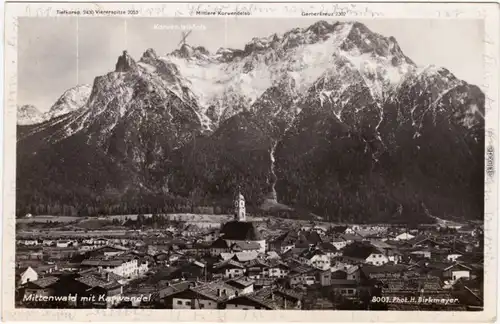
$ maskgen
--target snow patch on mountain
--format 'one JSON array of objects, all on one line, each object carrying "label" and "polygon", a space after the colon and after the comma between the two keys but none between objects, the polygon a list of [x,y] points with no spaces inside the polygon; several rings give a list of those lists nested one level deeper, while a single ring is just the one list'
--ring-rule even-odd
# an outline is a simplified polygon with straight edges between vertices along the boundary
[{"label": "snow patch on mountain", "polygon": [[92,90],[92,86],[87,84],[82,84],[74,87],[64,92],[63,94],[49,110],[46,115],[46,120],[52,119],[71,112],[84,107],[90,96]]},{"label": "snow patch on mountain", "polygon": [[45,120],[43,115],[35,106],[31,105],[24,105],[22,106],[17,108],[17,125],[32,125],[41,123]]},{"label": "snow patch on mountain", "polygon": [[[340,57],[347,59],[353,68],[358,70],[377,101],[382,101],[388,92],[393,92],[405,75],[413,71],[415,65],[400,50],[395,40],[371,32],[357,23],[349,22],[329,23],[320,21],[307,28],[296,28],[280,36],[276,34],[261,38],[254,38],[246,45],[244,50],[239,50],[220,48],[215,55],[191,56],[186,51],[183,56],[176,52],[162,58],[174,64],[179,68],[179,72],[187,81],[201,107],[205,112],[210,107],[215,107],[216,123],[226,119],[239,112],[247,109],[269,88],[276,85],[284,78],[293,79],[296,89],[299,94],[307,91],[336,61]],[[360,37],[365,44],[360,45]]]}]

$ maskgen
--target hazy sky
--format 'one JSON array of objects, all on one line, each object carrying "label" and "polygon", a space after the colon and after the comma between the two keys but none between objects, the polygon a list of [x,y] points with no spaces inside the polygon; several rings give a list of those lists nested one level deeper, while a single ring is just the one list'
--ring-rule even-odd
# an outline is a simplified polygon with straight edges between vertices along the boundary
[{"label": "hazy sky", "polygon": [[[307,27],[319,19],[315,18],[274,19],[256,18],[100,18],[46,17],[44,18],[20,18],[19,24],[18,51],[18,105],[33,104],[43,111],[48,110],[64,91],[78,84],[92,84],[95,77],[113,71],[118,57],[125,48],[137,61],[147,48],[154,48],[159,55],[169,53],[178,47],[182,31],[178,29],[154,29],[155,24],[181,27],[194,26],[194,30],[187,40],[190,45],[203,46],[213,53],[220,47],[241,48],[254,37],[262,37],[276,33],[280,34],[295,27]],[[405,54],[418,65],[426,65],[431,64],[446,67],[459,78],[476,85],[481,86],[483,79],[483,23],[479,20],[382,19],[384,20],[359,20],[370,29],[385,36],[394,36]],[[332,22],[336,20],[323,19]]]}]

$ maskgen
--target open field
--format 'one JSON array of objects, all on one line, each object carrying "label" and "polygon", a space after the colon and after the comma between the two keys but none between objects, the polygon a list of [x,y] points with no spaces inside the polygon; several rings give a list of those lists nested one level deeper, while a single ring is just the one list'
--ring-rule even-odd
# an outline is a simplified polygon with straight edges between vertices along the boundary
[{"label": "open field", "polygon": [[72,216],[56,216],[44,215],[40,215],[38,216],[33,216],[29,218],[17,218],[16,221],[18,223],[40,223],[55,222],[68,223],[81,220],[85,218],[84,217]]},{"label": "open field", "polygon": [[[66,223],[87,221],[94,220],[111,220],[116,219],[124,221],[127,219],[136,220],[138,215],[136,214],[132,214],[130,215],[113,215],[97,217],[60,216],[55,216],[45,215],[33,216],[29,218],[19,218],[15,221],[18,223],[38,223],[55,222]],[[174,214],[166,214],[164,216],[170,220],[177,221],[197,223],[207,222],[210,223],[220,223],[229,221],[233,219],[232,215],[197,214],[188,213],[178,213]],[[249,220],[258,221],[263,220],[260,218],[255,218],[251,216],[247,216]],[[144,214],[145,217],[152,217],[152,214]]]}]

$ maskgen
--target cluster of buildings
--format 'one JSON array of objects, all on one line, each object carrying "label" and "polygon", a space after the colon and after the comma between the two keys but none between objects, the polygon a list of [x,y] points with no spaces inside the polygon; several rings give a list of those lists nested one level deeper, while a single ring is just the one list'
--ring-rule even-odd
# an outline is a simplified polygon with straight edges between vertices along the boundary
[{"label": "cluster of buildings", "polygon": [[17,302],[19,307],[132,308],[203,309],[360,309],[481,310],[483,305],[483,259],[482,232],[480,227],[467,225],[446,233],[434,227],[415,229],[381,225],[307,226],[288,228],[278,222],[273,226],[247,221],[244,198],[239,192],[234,201],[235,218],[216,229],[206,228],[200,231],[179,230],[178,234],[173,233],[136,238],[97,238],[48,240],[40,239],[19,239],[16,264],[16,282]]}]

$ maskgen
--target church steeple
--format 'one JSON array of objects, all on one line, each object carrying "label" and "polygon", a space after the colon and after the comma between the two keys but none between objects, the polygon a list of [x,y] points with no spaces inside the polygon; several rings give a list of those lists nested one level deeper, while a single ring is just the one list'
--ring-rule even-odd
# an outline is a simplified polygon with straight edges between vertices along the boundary
[{"label": "church steeple", "polygon": [[235,219],[236,221],[245,222],[246,220],[245,201],[245,199],[238,187],[238,191],[234,201],[235,213]]}]

